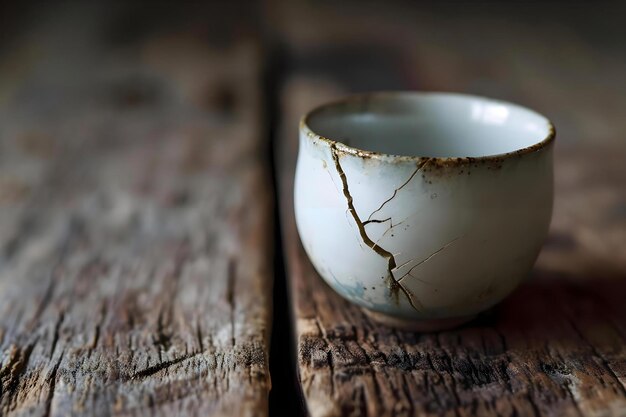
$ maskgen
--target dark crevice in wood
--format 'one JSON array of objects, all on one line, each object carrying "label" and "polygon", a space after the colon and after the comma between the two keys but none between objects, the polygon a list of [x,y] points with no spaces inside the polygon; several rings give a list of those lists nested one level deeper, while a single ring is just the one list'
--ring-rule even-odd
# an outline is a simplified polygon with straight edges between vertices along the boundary
[{"label": "dark crevice in wood", "polygon": [[199,321],[196,324],[196,335],[200,351],[200,352],[204,352],[204,347],[202,330]]},{"label": "dark crevice in wood", "polygon": [[235,260],[231,258],[228,262],[227,283],[227,290],[226,299],[230,307],[231,334],[231,344],[233,347],[236,345],[235,336],[235,312],[236,308],[235,303],[235,294],[237,267]]},{"label": "dark crevice in wood", "polygon": [[65,316],[65,315],[64,311],[61,311],[57,320],[54,327],[53,335],[53,339],[52,339],[50,351],[49,358],[52,359],[58,341],[60,329],[63,323]]},{"label": "dark crevice in wood", "polygon": [[[280,216],[280,202],[278,190],[280,189],[280,170],[276,153],[280,151],[278,133],[282,122],[280,114],[280,93],[286,78],[288,62],[286,49],[272,38],[271,33],[266,33],[267,42],[263,81],[264,118],[267,148],[267,159],[270,165],[271,182],[273,186],[274,222],[273,238],[274,244],[274,274],[272,331],[269,360],[269,364],[272,386],[269,397],[269,416],[307,416],[302,389],[297,371],[297,359],[294,347],[295,336],[293,331],[294,326],[290,303],[283,244],[283,233]],[[294,130],[294,141],[297,134]]]},{"label": "dark crevice in wood", "polygon": [[155,374],[161,371],[166,370],[170,367],[200,354],[202,352],[197,352],[184,355],[172,360],[160,362],[157,364],[136,372],[128,377],[129,380],[134,380],[147,377]]},{"label": "dark crevice in wood", "polygon": [[107,315],[107,304],[104,300],[101,305],[100,314],[100,318],[98,322],[94,327],[94,335],[91,343],[88,348],[88,357],[90,357],[93,352],[97,347],[100,338],[100,334],[101,330]]},{"label": "dark crevice in wood", "polygon": [[55,392],[57,373],[60,365],[63,359],[64,351],[62,351],[57,362],[54,365],[52,370],[47,378],[49,387],[48,392],[45,403],[45,407],[43,417],[49,417],[51,409],[52,402]]}]

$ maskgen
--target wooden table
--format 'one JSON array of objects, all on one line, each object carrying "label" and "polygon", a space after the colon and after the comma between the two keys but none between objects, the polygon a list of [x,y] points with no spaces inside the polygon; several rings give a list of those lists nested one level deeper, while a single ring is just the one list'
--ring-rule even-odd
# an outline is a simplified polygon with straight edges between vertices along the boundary
[{"label": "wooden table", "polygon": [[[626,153],[624,144],[626,96],[626,31],[621,22],[624,5],[593,7],[534,4],[433,5],[416,9],[405,3],[322,3],[265,1],[261,3],[195,4],[187,7],[65,4],[61,6],[9,10],[15,18],[2,29],[0,64],[0,415],[270,415],[275,416],[547,415],[624,416],[626,412]],[[530,280],[498,307],[462,328],[434,334],[403,333],[376,324],[325,286],[302,251],[293,221],[291,189],[299,116],[313,105],[353,91],[378,89],[458,90],[520,102],[547,114],[557,124],[556,203],[551,233]]]},{"label": "wooden table", "polygon": [[[141,9],[70,4],[51,10],[19,36],[4,58],[0,96],[0,237],[1,257],[0,282],[0,415],[59,416],[74,414],[103,415],[266,415],[270,385],[268,363],[271,314],[272,261],[271,186],[263,155],[259,47],[252,39],[239,38],[214,40],[205,23],[186,12],[183,22],[165,8],[145,17]],[[148,18],[161,20],[142,28]]]}]

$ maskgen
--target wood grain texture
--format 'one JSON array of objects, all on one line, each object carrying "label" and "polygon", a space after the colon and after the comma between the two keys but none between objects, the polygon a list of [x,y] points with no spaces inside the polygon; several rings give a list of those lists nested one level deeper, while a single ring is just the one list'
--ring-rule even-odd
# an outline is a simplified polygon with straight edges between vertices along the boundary
[{"label": "wood grain texture", "polygon": [[[282,176],[281,199],[286,261],[291,289],[301,387],[310,416],[407,416],[416,415],[483,416],[626,416],[626,250],[626,191],[624,187],[626,151],[621,130],[623,119],[614,111],[626,104],[624,96],[616,93],[619,68],[626,67],[626,56],[615,53],[624,43],[605,42],[602,33],[621,33],[623,29],[612,19],[604,20],[607,10],[541,8],[540,12],[532,5],[501,7],[484,4],[479,8],[458,6],[420,8],[394,4],[313,9],[303,2],[291,2],[276,23],[289,43],[285,49],[290,72],[281,92],[283,119],[280,146]],[[335,294],[318,276],[301,247],[293,219],[292,192],[298,118],[315,105],[353,91],[410,89],[462,91],[522,102],[549,115],[557,125],[556,180],[557,195],[551,233],[530,280],[495,309],[461,329],[435,334],[402,333],[373,323],[360,310]],[[595,67],[603,83],[589,83],[587,68]],[[598,68],[597,62],[612,62]],[[591,103],[607,103],[606,108]]]},{"label": "wood grain texture", "polygon": [[258,47],[244,39],[211,48],[206,23],[169,27],[175,16],[166,14],[162,21],[147,29],[126,12],[121,22],[114,8],[63,3],[39,25],[27,31],[3,57],[0,75],[0,408],[0,416],[131,415],[266,415],[269,388],[268,355],[271,308],[271,202],[266,169],[261,157],[259,62]]}]

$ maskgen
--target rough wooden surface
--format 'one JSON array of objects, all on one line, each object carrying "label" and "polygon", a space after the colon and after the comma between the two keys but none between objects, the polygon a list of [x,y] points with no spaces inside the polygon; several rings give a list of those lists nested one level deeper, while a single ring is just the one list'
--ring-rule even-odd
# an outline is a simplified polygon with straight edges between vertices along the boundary
[{"label": "rough wooden surface", "polygon": [[[390,24],[382,9],[379,14],[359,11],[349,26],[331,23],[342,14],[306,9],[287,11],[284,28],[293,42],[285,54],[292,60],[281,95],[283,124],[278,152],[281,156],[281,202],[284,243],[294,322],[299,376],[303,394],[310,416],[402,416],[419,415],[626,416],[626,224],[625,151],[620,123],[611,107],[589,109],[589,97],[624,102],[603,85],[574,83],[586,79],[579,67],[549,66],[564,56],[584,64],[591,54],[607,59],[561,25],[547,31],[549,19],[531,23],[533,28],[513,24],[505,37],[486,37],[499,18],[475,20],[471,16],[409,15],[415,27]],[[313,106],[353,90],[392,88],[455,89],[520,101],[545,111],[557,122],[556,199],[551,233],[530,280],[495,309],[461,329],[432,334],[404,333],[378,325],[324,284],[304,253],[295,228],[291,196],[298,117]],[[537,42],[544,34],[568,50],[550,58]],[[568,85],[576,85],[588,93],[586,101],[557,104],[566,97],[580,92],[567,91]],[[486,36],[454,38],[455,22],[462,28],[473,25]],[[618,80],[613,67],[602,69],[607,79]],[[478,53],[482,43],[492,46],[487,57]],[[622,55],[612,61],[619,67],[626,63]],[[606,129],[596,128],[603,119],[610,121]],[[324,31],[315,23],[324,21]],[[349,76],[340,70],[349,67]],[[375,45],[395,45],[384,49]]]},{"label": "rough wooden surface", "polygon": [[[282,121],[282,213],[301,386],[310,415],[626,415],[625,388],[626,199],[624,192],[625,70],[623,4],[583,6],[540,2],[516,6],[482,2],[412,7],[408,2],[192,2],[181,8],[164,3],[136,4],[56,3],[48,7],[1,4],[0,46],[0,415],[266,415],[269,388],[268,359],[272,234],[268,184],[261,143],[261,113]],[[558,126],[556,206],[552,232],[532,279],[496,310],[460,330],[430,335],[400,333],[374,324],[327,288],[315,273],[300,248],[291,213],[290,188],[298,116],[314,104],[350,91],[399,88],[457,90],[519,101],[548,114]],[[284,111],[274,115],[260,106],[259,77],[261,61],[267,62],[274,89],[268,87],[266,102],[280,94]],[[249,23],[262,16],[270,49],[278,55],[262,58],[250,37],[259,38]],[[279,415],[290,382],[281,381],[274,395]],[[288,354],[274,358],[275,369],[289,369]],[[287,321],[279,312],[275,324]]]},{"label": "rough wooden surface", "polygon": [[262,155],[258,78],[260,62],[256,46],[244,40],[211,48],[205,24],[168,28],[175,17],[168,15],[152,28],[139,28],[140,18],[123,12],[121,22],[114,8],[63,3],[4,51],[0,75],[0,416],[132,415],[266,415],[269,386],[268,349],[271,308],[271,222],[270,191]]}]

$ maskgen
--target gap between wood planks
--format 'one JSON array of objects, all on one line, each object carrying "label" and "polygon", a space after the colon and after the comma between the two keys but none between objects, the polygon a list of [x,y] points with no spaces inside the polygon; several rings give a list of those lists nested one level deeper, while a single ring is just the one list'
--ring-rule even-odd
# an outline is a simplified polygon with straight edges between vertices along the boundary
[{"label": "gap between wood planks", "polygon": [[296,345],[290,305],[284,254],[281,223],[280,219],[279,170],[276,158],[278,135],[281,120],[280,113],[280,94],[287,71],[285,51],[278,46],[268,45],[264,64],[262,84],[263,114],[264,127],[267,147],[267,157],[273,190],[274,257],[273,261],[274,273],[272,330],[269,357],[269,365],[272,384],[269,396],[269,417],[298,417],[307,415],[296,367]]}]

